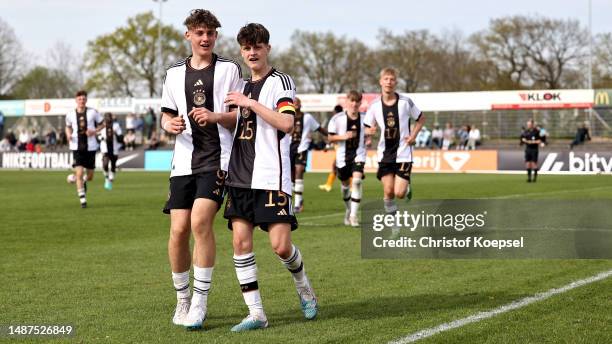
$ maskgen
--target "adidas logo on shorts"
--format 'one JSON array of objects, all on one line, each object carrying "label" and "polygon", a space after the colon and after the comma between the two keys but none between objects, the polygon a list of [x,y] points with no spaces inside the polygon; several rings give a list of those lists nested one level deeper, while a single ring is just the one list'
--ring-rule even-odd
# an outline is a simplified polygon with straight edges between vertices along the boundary
[{"label": "adidas logo on shorts", "polygon": [[285,209],[281,209],[277,214],[279,216],[284,216],[288,215]]}]

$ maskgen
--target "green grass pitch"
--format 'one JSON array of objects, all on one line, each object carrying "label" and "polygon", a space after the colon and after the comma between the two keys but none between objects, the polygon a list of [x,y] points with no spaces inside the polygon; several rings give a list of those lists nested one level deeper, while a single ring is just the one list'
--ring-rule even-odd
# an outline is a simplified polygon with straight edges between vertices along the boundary
[{"label": "green grass pitch", "polygon": [[[300,227],[292,236],[304,255],[305,267],[319,299],[320,315],[314,322],[303,319],[291,277],[271,250],[266,234],[256,229],[255,246],[261,292],[270,327],[266,330],[236,334],[228,331],[247,314],[232,264],[231,236],[220,214],[216,217],[217,259],[209,302],[208,318],[203,331],[189,332],[171,324],[175,301],[167,256],[169,218],[161,213],[168,186],[168,173],[120,172],[111,192],[104,190],[100,171],[88,188],[89,209],[81,210],[74,186],[65,183],[67,172],[0,171],[0,324],[73,324],[76,328],[76,336],[47,342],[117,343],[377,343],[390,341],[424,329],[496,307],[612,268],[612,260],[367,260],[360,257],[360,231],[341,225],[343,211],[338,182],[330,194],[317,189],[327,175],[310,173],[305,176],[305,212],[299,215]],[[612,343],[612,279],[606,279],[496,317],[427,338],[424,343]],[[575,199],[580,198],[612,198],[612,176],[540,176],[537,184],[526,184],[524,175],[415,174],[413,178],[415,199],[498,197]],[[381,198],[381,186],[373,175],[368,175],[364,185],[364,200]],[[0,337],[0,342],[40,342],[40,339],[14,340]]]}]

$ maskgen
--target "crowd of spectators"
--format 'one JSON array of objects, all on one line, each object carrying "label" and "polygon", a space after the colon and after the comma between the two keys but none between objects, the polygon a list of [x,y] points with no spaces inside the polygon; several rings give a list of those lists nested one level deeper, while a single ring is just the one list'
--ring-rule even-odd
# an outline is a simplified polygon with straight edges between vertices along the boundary
[{"label": "crowd of spectators", "polygon": [[[0,115],[0,152],[40,152],[47,151],[66,150],[68,146],[68,140],[63,128],[58,128],[48,125],[43,129],[33,129],[23,125],[19,125],[12,129],[4,133],[4,118]],[[169,143],[173,139],[161,131],[157,130],[157,117],[153,109],[149,108],[146,113],[138,115],[134,114],[128,114],[125,118],[125,135],[118,138],[119,142],[124,144],[122,149],[129,150],[133,150],[142,146],[146,149],[156,149],[162,145]]]},{"label": "crowd of spectators", "polygon": [[435,123],[433,128],[431,131],[427,126],[423,126],[416,139],[416,147],[419,148],[439,149],[446,150],[454,149],[463,150],[473,150],[481,144],[482,138],[480,131],[475,125],[466,124],[457,129],[448,121],[442,129],[438,123]]}]

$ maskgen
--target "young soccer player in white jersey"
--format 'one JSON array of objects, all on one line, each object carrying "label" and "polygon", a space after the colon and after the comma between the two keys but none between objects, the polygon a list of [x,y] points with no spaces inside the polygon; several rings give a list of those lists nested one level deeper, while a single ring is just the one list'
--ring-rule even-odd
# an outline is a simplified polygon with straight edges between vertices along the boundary
[{"label": "young soccer player in white jersey", "polygon": [[[76,178],[76,186],[81,208],[87,208],[86,192],[87,190],[86,182],[93,180],[95,165],[95,156],[99,145],[96,139],[96,135],[104,126],[102,117],[99,112],[92,108],[87,107],[87,92],[83,90],[77,92],[75,98],[76,104],[76,108],[67,113],[65,121],[66,125],[65,132],[69,142],[69,147],[73,154],[73,166]],[[86,174],[83,173],[86,169]]]},{"label": "young soccer player in white jersey", "polygon": [[[338,176],[342,184],[341,186],[342,196],[346,208],[345,215],[344,224],[359,227],[358,213],[362,192],[362,180],[364,177],[364,165],[366,157],[364,117],[359,111],[362,99],[362,94],[353,90],[347,94],[345,106],[345,111],[338,113],[331,118],[328,124],[329,141],[337,143],[336,152],[336,166],[338,170]],[[352,177],[351,185],[348,184]]]},{"label": "young soccer player in white jersey", "polygon": [[298,227],[291,205],[290,135],[294,124],[295,107],[293,103],[295,96],[295,87],[291,77],[274,69],[268,64],[269,44],[269,32],[263,25],[251,23],[240,29],[237,38],[245,64],[249,66],[251,75],[242,92],[232,92],[226,98],[226,103],[240,107],[237,125],[230,159],[227,178],[228,194],[224,217],[228,219],[228,227],[233,230],[234,264],[245,302],[249,309],[249,315],[231,329],[236,332],[265,328],[268,324],[257,283],[257,268],[253,251],[253,231],[255,225],[268,232],[272,248],[292,275],[296,286],[304,316],[309,320],[317,316],[317,300],[305,272],[300,250],[291,243],[291,231]]},{"label": "young soccer player in white jersey", "polygon": [[[410,98],[395,93],[397,82],[397,72],[391,68],[384,68],[380,73],[381,98],[373,102],[369,107],[364,120],[365,126],[373,128],[380,127],[380,138],[377,151],[378,155],[378,166],[377,178],[383,183],[384,203],[386,213],[396,213],[397,207],[394,198],[403,199],[409,192],[411,171],[412,167],[412,147],[416,141],[416,137],[425,122],[425,117]],[[415,121],[415,127],[411,129],[411,121]]]},{"label": "young soccer player in white jersey", "polygon": [[294,191],[295,197],[294,208],[294,212],[299,214],[303,209],[304,174],[307,161],[307,156],[310,144],[312,140],[311,133],[317,131],[323,135],[327,136],[327,130],[321,126],[315,118],[310,114],[301,112],[301,100],[296,97],[294,103],[296,109],[290,149],[292,173],[292,180],[294,183]]},{"label": "young soccer player in white jersey", "polygon": [[[103,154],[103,159],[102,163],[105,179],[104,188],[111,191],[116,171],[116,164],[120,147],[117,137],[118,136],[122,135],[122,130],[120,124],[117,122],[115,117],[110,113],[104,113],[104,122],[105,128],[101,133],[100,149]],[[110,164],[110,170],[108,169]]]},{"label": "young soccer player in white jersey", "polygon": [[[224,101],[228,92],[241,90],[242,82],[240,69],[237,63],[213,53],[217,36],[217,30],[221,25],[215,16],[207,10],[198,9],[192,11],[184,23],[187,28],[185,38],[191,43],[192,55],[168,68],[163,86],[161,127],[168,133],[177,135],[171,169],[170,192],[164,211],[170,214],[171,224],[168,248],[173,281],[177,294],[177,304],[173,320],[175,324],[184,326],[188,329],[200,329],[206,317],[208,295],[211,285],[215,256],[215,241],[212,227],[214,218],[223,201],[226,172],[232,141],[232,133],[220,124],[196,120],[211,113],[229,113]],[[194,271],[193,297],[190,300],[189,273],[192,261],[189,247],[190,233],[193,233],[194,241],[193,261]]]}]

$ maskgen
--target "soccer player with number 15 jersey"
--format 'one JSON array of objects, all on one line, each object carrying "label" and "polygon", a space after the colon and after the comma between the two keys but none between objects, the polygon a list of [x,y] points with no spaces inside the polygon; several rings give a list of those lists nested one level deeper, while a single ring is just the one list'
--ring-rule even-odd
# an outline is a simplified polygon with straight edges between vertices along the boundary
[{"label": "soccer player with number 15 jersey", "polygon": [[305,272],[300,251],[291,241],[291,231],[298,227],[291,204],[291,183],[290,147],[295,111],[295,86],[291,77],[269,66],[268,57],[270,50],[268,30],[262,24],[250,23],[239,30],[237,38],[245,64],[250,68],[251,78],[247,81],[242,93],[232,91],[226,98],[226,104],[239,106],[238,120],[229,163],[227,180],[228,194],[224,217],[228,219],[228,226],[233,232],[234,264],[245,302],[249,309],[249,315],[231,330],[237,332],[265,328],[268,324],[258,287],[257,268],[253,251],[253,230],[256,225],[268,233],[272,248],[281,261],[292,274],[305,318],[314,319],[317,313],[317,300]]}]

